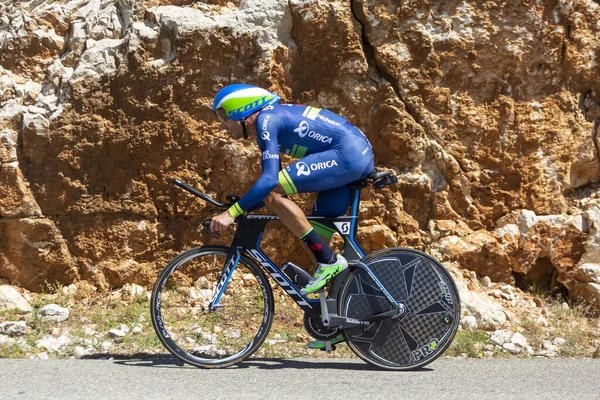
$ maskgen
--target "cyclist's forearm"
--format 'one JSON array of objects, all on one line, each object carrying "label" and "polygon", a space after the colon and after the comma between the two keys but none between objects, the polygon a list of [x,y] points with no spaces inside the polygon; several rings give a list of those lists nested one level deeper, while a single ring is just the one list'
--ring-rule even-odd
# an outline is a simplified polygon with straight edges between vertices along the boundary
[{"label": "cyclist's forearm", "polygon": [[247,194],[242,197],[239,201],[230,208],[230,214],[235,217],[240,215],[249,210],[254,209],[261,204],[263,199],[277,186],[278,182],[276,178],[266,177],[263,175],[253,186]]}]

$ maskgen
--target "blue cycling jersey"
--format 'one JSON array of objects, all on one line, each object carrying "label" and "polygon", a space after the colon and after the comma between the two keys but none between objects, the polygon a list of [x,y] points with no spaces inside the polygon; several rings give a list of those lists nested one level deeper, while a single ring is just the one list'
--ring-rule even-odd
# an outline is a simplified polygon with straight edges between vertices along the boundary
[{"label": "blue cycling jersey", "polygon": [[[262,175],[244,197],[233,206],[231,212],[235,216],[259,204],[278,184],[282,185],[288,194],[303,192],[322,191],[340,187],[363,177],[373,171],[373,157],[371,145],[363,133],[344,118],[328,110],[309,106],[277,104],[265,107],[259,114],[255,122],[257,141],[262,153]],[[280,172],[280,153],[287,154],[294,158],[301,159]]]}]

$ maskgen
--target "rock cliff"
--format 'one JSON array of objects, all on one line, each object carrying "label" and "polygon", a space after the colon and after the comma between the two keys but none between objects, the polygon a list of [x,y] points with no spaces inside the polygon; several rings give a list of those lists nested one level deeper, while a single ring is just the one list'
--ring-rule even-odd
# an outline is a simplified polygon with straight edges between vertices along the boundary
[{"label": "rock cliff", "polygon": [[[69,283],[85,279],[103,291],[130,283],[149,286],[164,263],[176,253],[209,240],[199,230],[200,222],[216,212],[168,183],[175,176],[219,198],[230,192],[243,194],[260,174],[259,151],[251,141],[232,141],[219,127],[210,110],[212,96],[223,84],[248,82],[276,92],[287,102],[312,104],[342,114],[362,129],[374,146],[377,167],[395,170],[400,184],[363,193],[359,241],[368,252],[386,246],[411,246],[430,252],[455,271],[471,270],[475,280],[488,276],[492,281],[585,299],[600,306],[600,157],[598,136],[600,116],[600,7],[591,0],[403,1],[244,0],[240,1],[128,0],[7,0],[0,5],[0,277],[31,290],[39,290],[48,282]],[[280,262],[292,259],[307,263],[298,241],[278,225],[265,236],[264,246]],[[309,211],[311,196],[297,198]]]}]

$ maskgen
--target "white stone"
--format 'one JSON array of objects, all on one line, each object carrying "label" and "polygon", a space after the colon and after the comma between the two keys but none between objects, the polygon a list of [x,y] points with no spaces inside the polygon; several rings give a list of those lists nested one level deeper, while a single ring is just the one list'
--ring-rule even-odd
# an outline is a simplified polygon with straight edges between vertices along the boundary
[{"label": "white stone", "polygon": [[11,345],[16,342],[15,341],[14,339],[6,335],[2,334],[0,334],[0,345]]},{"label": "white stone", "polygon": [[96,334],[97,333],[95,329],[93,327],[89,326],[84,326],[83,331],[84,335],[88,336],[92,336]]},{"label": "white stone", "polygon": [[544,340],[542,344],[542,348],[549,351],[550,352],[555,352],[557,351],[558,347],[553,344],[550,340]]},{"label": "white stone", "polygon": [[554,345],[559,347],[565,344],[566,343],[566,339],[558,337],[556,337],[555,339],[554,337],[553,343]]},{"label": "white stone", "polygon": [[47,136],[50,123],[43,115],[36,113],[25,113],[23,116],[23,128],[26,129],[37,136],[43,137]]},{"label": "white stone", "polygon": [[138,334],[142,333],[142,327],[138,325],[134,326],[132,330],[132,334]]},{"label": "white stone", "polygon": [[482,287],[486,288],[490,288],[492,285],[491,279],[487,276],[484,276],[481,280],[480,282],[482,286]]},{"label": "white stone", "polygon": [[20,117],[23,112],[23,107],[17,103],[17,102],[14,98],[3,103],[2,107],[0,109],[0,121],[5,121],[14,120]]},{"label": "white stone", "polygon": [[494,235],[499,238],[501,238],[507,235],[512,237],[517,238],[520,236],[520,231],[519,227],[515,224],[507,224],[503,226],[495,229],[494,231]]},{"label": "white stone", "polygon": [[6,322],[0,323],[0,333],[4,333],[11,336],[21,336],[25,334],[26,328],[26,321],[8,321]]},{"label": "white stone", "polygon": [[516,345],[516,346],[524,349],[529,346],[527,339],[521,334],[521,333],[517,332],[511,337],[510,342]]},{"label": "white stone", "polygon": [[106,342],[102,342],[101,345],[102,349],[107,350],[113,347],[114,345],[113,343],[109,341],[104,341]]},{"label": "white stone", "polygon": [[135,284],[125,284],[121,290],[121,297],[126,300],[136,300],[141,298],[145,296],[146,292],[145,288],[139,285]]},{"label": "white stone", "polygon": [[594,263],[586,263],[579,265],[578,268],[591,282],[594,282],[600,284],[600,264]]},{"label": "white stone", "polygon": [[512,343],[504,343],[502,346],[505,350],[513,354],[517,354],[521,352],[521,348]]},{"label": "white stone", "polygon": [[17,132],[9,129],[5,129],[0,132],[0,163],[3,163],[17,161],[17,154],[16,150],[17,146],[17,139],[18,135]]},{"label": "white stone", "polygon": [[49,304],[40,309],[37,313],[37,317],[44,321],[61,322],[67,320],[69,317],[69,310],[65,308],[61,307],[56,304]]},{"label": "white stone", "polygon": [[71,296],[75,295],[77,291],[77,286],[76,284],[72,284],[62,288],[62,291],[64,295]]},{"label": "white stone", "polygon": [[19,85],[15,84],[15,93],[17,98],[35,100],[38,96],[42,89],[42,84],[32,81],[27,81],[24,85]]},{"label": "white stone", "polygon": [[461,324],[464,329],[476,329],[477,327],[477,320],[474,316],[468,315],[470,316],[465,316],[461,318]]},{"label": "white stone", "polygon": [[496,329],[501,327],[507,320],[506,314],[502,306],[501,306],[490,297],[485,294],[469,290],[462,281],[456,281],[459,291],[463,308],[469,311],[471,315],[475,316],[477,320],[479,329]]},{"label": "white stone", "polygon": [[501,346],[506,343],[507,343],[508,341],[509,343],[513,333],[502,330],[496,330],[492,335],[490,338],[490,341],[495,344],[499,346]]},{"label": "white stone", "polygon": [[519,227],[521,234],[526,235],[529,231],[534,224],[535,226],[536,220],[536,215],[533,211],[527,210],[522,210],[517,217],[517,223]]},{"label": "white stone", "polygon": [[118,13],[117,8],[114,4],[110,4],[101,11],[97,21],[94,25],[90,33],[90,37],[97,40],[108,38],[117,39],[122,36],[124,27]]},{"label": "white stone", "polygon": [[108,331],[108,336],[112,338],[121,338],[126,336],[126,332],[122,331],[123,330],[113,328]]},{"label": "white stone", "polygon": [[70,39],[68,43],[68,47],[72,52],[78,56],[84,52],[85,46],[87,36],[86,23],[82,21],[76,21],[71,26],[71,34]]},{"label": "white stone", "polygon": [[268,53],[280,46],[288,47],[294,45],[290,33],[293,23],[287,0],[281,0],[265,2],[261,0],[247,0],[241,3],[237,9],[222,8],[220,14],[210,15],[204,11],[196,9],[172,6],[153,7],[147,10],[150,19],[157,22],[168,31],[168,36],[178,39],[187,37],[200,32],[211,32],[217,29],[227,28],[232,30],[234,35],[238,34],[249,34],[255,36],[266,57]]},{"label": "white stone", "polygon": [[64,335],[59,336],[61,337],[55,338],[50,336],[46,336],[42,339],[36,341],[35,346],[39,349],[44,349],[48,352],[57,352],[70,343],[71,343],[71,339]]},{"label": "white stone", "polygon": [[588,228],[588,224],[587,221],[582,214],[578,214],[580,215],[571,216],[566,219],[565,224],[569,224],[574,226],[577,229],[582,232],[586,232]]},{"label": "white stone", "polygon": [[79,358],[78,359],[88,355],[90,352],[88,349],[81,346],[76,346],[73,350],[73,354],[75,358]]},{"label": "white stone", "polygon": [[32,308],[28,301],[19,293],[16,289],[9,285],[0,285],[0,310],[17,310],[23,313],[30,312]]},{"label": "white stone", "polygon": [[87,42],[87,50],[80,56],[78,65],[73,72],[71,79],[71,84],[87,80],[98,80],[103,77],[110,77],[115,75],[117,71],[117,58],[121,60],[123,56],[120,49],[124,42],[122,39],[104,39],[97,41],[90,39]]}]

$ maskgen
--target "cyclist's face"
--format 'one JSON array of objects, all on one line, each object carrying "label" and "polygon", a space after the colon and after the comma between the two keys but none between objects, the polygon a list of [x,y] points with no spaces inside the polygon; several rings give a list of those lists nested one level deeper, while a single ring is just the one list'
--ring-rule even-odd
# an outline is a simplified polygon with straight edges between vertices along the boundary
[{"label": "cyclist's face", "polygon": [[226,130],[229,131],[234,139],[241,139],[243,136],[243,132],[241,124],[239,121],[229,120],[228,120],[224,122],[221,122],[221,128]]}]

